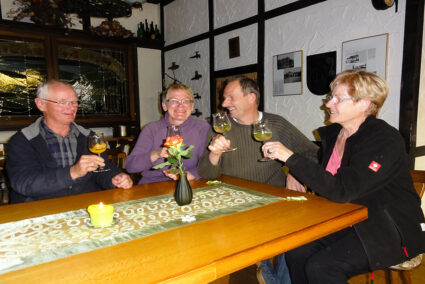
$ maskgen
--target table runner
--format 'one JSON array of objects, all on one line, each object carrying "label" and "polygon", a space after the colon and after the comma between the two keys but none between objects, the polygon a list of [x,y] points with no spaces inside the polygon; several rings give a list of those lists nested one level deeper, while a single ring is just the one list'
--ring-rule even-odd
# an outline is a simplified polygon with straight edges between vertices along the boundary
[{"label": "table runner", "polygon": [[0,224],[0,274],[34,265],[43,263],[76,254],[124,242],[188,224],[183,217],[189,215],[195,217],[197,222],[250,209],[283,199],[279,197],[227,184],[219,184],[194,190],[193,200],[191,204],[181,207],[176,204],[172,194],[163,195],[113,204],[115,209],[114,214],[115,224],[106,228],[92,228],[87,210],[83,209],[12,222]]}]

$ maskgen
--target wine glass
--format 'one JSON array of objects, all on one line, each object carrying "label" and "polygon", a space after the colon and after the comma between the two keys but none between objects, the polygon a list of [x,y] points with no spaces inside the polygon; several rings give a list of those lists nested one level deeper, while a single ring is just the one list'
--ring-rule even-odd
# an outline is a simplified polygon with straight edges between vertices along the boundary
[{"label": "wine glass", "polygon": [[[253,135],[255,140],[260,141],[261,141],[263,145],[265,140],[266,141],[270,140],[272,136],[272,132],[270,128],[268,127],[266,119],[262,121],[259,121],[253,125]],[[263,161],[272,161],[272,159],[265,157],[262,158],[257,161],[265,162]]]},{"label": "wine glass", "polygon": [[[99,134],[97,134],[93,132],[91,132],[89,136],[89,148],[90,152],[91,152],[98,155],[98,156],[102,156],[100,154],[104,152],[107,148],[103,133]],[[103,172],[108,171],[111,169],[103,167],[99,167],[98,169],[93,172]]]},{"label": "wine glass", "polygon": [[[220,113],[213,114],[213,127],[215,131],[216,132],[224,135],[225,137],[225,132],[226,132],[230,131],[231,127],[231,123],[229,117],[228,117],[226,112],[218,112]],[[223,150],[223,152],[227,152],[236,150],[238,148],[234,147],[230,147],[230,148]]]},{"label": "wine glass", "polygon": [[180,131],[180,127],[175,125],[169,125],[167,128],[167,133],[166,137],[179,136],[181,136]]}]

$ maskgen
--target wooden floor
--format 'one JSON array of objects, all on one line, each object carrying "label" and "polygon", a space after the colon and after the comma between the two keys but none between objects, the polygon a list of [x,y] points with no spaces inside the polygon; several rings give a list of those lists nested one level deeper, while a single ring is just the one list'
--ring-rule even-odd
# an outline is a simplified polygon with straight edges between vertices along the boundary
[{"label": "wooden floor", "polygon": [[[231,284],[257,284],[258,282],[256,276],[256,267],[255,265],[234,273],[229,276],[231,277],[225,277],[222,279],[213,282],[211,283],[218,284],[222,284],[226,283]],[[421,265],[416,269],[410,272],[412,284],[425,284],[425,261],[423,261]],[[349,280],[349,284],[370,284],[370,274],[363,274],[355,277]],[[373,284],[393,284],[388,281],[386,281],[385,272],[384,270],[375,271],[375,278]],[[404,283],[403,281],[398,283]]]}]

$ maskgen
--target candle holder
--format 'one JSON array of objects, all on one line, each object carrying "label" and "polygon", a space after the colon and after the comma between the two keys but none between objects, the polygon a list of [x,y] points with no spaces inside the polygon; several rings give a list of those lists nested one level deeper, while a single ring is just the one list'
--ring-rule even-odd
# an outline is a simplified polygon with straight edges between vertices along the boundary
[{"label": "candle holder", "polygon": [[113,214],[114,208],[112,205],[105,205],[101,202],[98,204],[90,205],[87,210],[90,215],[91,225],[95,228],[106,227],[111,226],[114,222]]}]

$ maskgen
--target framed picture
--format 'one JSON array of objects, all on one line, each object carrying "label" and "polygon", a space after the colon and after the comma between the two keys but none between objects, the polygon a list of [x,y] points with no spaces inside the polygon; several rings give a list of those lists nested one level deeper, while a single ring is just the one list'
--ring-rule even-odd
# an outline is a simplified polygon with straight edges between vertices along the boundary
[{"label": "framed picture", "polygon": [[377,74],[386,79],[388,40],[388,33],[384,34],[347,41],[342,43],[342,58],[341,71],[353,69],[360,69]]},{"label": "framed picture", "polygon": [[302,94],[302,77],[303,54],[302,50],[283,54],[273,56],[273,96],[298,95]]}]

